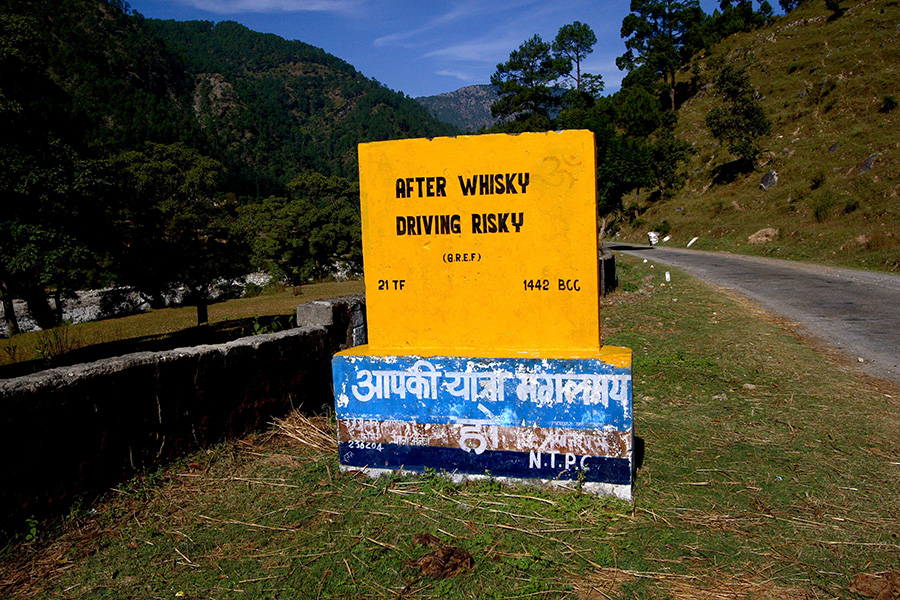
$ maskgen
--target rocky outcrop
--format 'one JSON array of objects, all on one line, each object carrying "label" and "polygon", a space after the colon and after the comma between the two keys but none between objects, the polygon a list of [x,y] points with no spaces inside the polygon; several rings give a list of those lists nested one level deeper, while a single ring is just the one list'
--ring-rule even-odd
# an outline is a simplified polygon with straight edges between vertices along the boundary
[{"label": "rocky outcrop", "polygon": [[496,122],[491,113],[491,107],[499,98],[496,88],[491,85],[475,85],[462,88],[453,92],[432,96],[416,98],[416,101],[425,106],[432,115],[440,120],[454,125],[466,132],[474,132],[481,128],[492,127]]},{"label": "rocky outcrop", "polygon": [[764,228],[750,235],[747,239],[748,242],[752,244],[762,244],[771,242],[775,240],[779,232],[777,228]]}]

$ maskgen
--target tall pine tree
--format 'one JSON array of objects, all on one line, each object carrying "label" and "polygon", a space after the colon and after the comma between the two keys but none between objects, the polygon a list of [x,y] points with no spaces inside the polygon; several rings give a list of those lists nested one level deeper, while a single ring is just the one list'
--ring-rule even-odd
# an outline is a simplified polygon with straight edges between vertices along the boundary
[{"label": "tall pine tree", "polygon": [[630,71],[647,66],[669,87],[671,109],[675,110],[675,76],[678,69],[687,62],[700,43],[695,37],[698,26],[706,17],[697,0],[632,0],[630,7],[631,12],[623,21],[621,33],[627,49],[626,53],[616,59],[619,69]]}]

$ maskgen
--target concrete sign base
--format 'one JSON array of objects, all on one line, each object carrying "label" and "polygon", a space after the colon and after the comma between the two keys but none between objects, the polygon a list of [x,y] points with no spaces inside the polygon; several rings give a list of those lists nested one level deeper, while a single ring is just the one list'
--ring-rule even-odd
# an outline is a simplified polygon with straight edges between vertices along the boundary
[{"label": "concrete sign base", "polygon": [[511,357],[388,355],[374,353],[365,345],[336,354],[333,363],[340,461],[343,470],[363,470],[374,477],[387,472],[421,472],[428,468],[443,472],[458,480],[484,478],[580,487],[586,491],[630,500],[633,480],[633,448],[631,350],[604,345],[599,352],[548,358],[526,355]]}]

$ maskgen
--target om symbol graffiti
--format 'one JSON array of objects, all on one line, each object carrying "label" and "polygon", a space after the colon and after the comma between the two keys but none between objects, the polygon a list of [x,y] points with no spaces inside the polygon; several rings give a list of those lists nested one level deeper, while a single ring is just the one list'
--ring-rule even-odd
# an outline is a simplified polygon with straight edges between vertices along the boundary
[{"label": "om symbol graffiti", "polygon": [[572,158],[565,158],[561,159],[553,156],[543,158],[540,164],[549,170],[541,174],[542,179],[552,186],[557,187],[572,187],[575,180],[575,176],[569,168],[574,168],[579,169],[582,165],[581,161],[576,160]]}]

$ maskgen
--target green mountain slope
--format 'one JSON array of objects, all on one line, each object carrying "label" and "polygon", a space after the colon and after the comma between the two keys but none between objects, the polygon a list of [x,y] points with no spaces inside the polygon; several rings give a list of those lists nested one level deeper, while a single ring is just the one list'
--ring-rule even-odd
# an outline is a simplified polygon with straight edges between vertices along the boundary
[{"label": "green mountain slope", "polygon": [[217,154],[223,155],[232,166],[254,165],[267,176],[279,181],[287,181],[300,172],[309,170],[356,178],[356,144],[369,141],[454,134],[456,129],[435,119],[418,103],[367,78],[347,63],[317,48],[298,41],[287,41],[275,35],[256,33],[236,23],[148,21],[147,26],[182,57],[193,77],[192,104],[194,112]]},{"label": "green mountain slope", "polygon": [[[42,113],[66,124],[53,124],[58,135],[63,128],[74,145],[86,145],[98,157],[139,148],[148,141],[163,143],[182,142],[225,163],[233,182],[251,182],[247,194],[264,184],[270,189],[282,188],[298,174],[309,170],[356,178],[355,145],[365,141],[454,134],[457,129],[434,118],[417,102],[362,75],[346,62],[308,44],[252,31],[236,23],[153,21],[131,12],[120,0],[9,0],[0,10],[10,29],[3,34],[26,55],[31,73],[38,72],[57,90],[52,95],[25,81],[23,96],[48,105]],[[7,79],[0,94],[18,84]]]},{"label": "green mountain slope", "polygon": [[[16,103],[24,110],[39,103],[46,105],[46,112],[36,117],[45,123],[34,123],[35,128],[50,127],[57,136],[66,128],[68,140],[75,145],[86,144],[102,155],[142,144],[148,141],[171,142],[196,138],[199,132],[187,102],[193,82],[183,63],[167,49],[162,41],[144,28],[142,19],[126,13],[121,3],[90,0],[34,1],[10,0],[0,11],[0,16],[6,24],[3,39],[11,67],[17,61],[26,66],[23,73],[9,72],[2,83],[4,92],[18,96]],[[43,87],[34,83],[40,78],[47,82]]]},{"label": "green mountain slope", "polygon": [[[628,223],[621,229],[619,238],[645,242],[647,230],[670,230],[670,244],[683,245],[696,236],[695,248],[724,250],[896,271],[900,270],[900,159],[900,109],[890,109],[900,97],[900,11],[894,0],[842,1],[845,12],[837,18],[819,2],[809,2],[764,29],[730,36],[680,74],[681,89],[695,88],[696,93],[680,105],[677,135],[692,143],[695,152],[688,166],[686,186],[671,199],[640,193],[626,197]],[[747,66],[762,105],[772,121],[772,132],[760,142],[765,151],[758,161],[756,171],[730,180],[727,169],[735,157],[713,139],[705,125],[706,112],[720,103],[709,84],[716,57]],[[772,241],[752,244],[747,238],[764,227],[779,230]],[[778,184],[765,191],[760,186],[761,177],[772,169],[778,174]]]}]

